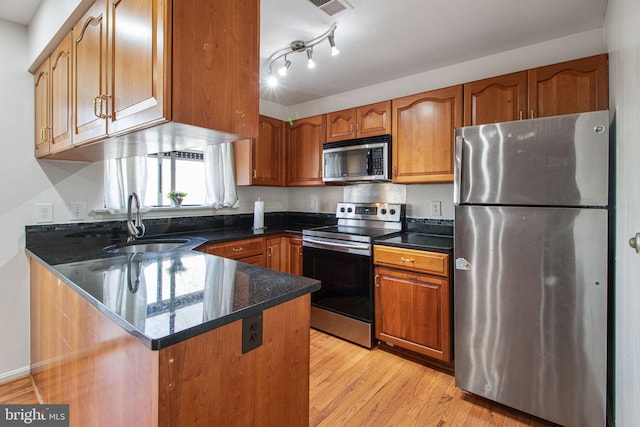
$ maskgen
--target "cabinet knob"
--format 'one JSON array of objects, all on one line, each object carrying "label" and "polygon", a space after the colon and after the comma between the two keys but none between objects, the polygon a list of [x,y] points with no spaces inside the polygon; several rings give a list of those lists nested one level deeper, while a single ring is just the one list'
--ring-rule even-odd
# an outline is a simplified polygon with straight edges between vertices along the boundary
[{"label": "cabinet knob", "polygon": [[634,249],[635,249],[636,253],[640,254],[640,233],[636,233],[636,235],[630,238],[629,241],[629,246]]}]

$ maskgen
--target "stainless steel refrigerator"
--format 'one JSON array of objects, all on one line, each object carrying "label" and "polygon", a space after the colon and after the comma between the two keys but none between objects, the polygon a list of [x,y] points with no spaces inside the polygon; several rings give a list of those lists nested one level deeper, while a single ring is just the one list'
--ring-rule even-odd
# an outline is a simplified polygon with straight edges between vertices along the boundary
[{"label": "stainless steel refrigerator", "polygon": [[455,322],[455,379],[457,387],[561,425],[587,427],[605,425],[606,413],[608,233],[609,111],[587,113],[475,126],[456,129],[454,186],[455,226],[454,318]]}]

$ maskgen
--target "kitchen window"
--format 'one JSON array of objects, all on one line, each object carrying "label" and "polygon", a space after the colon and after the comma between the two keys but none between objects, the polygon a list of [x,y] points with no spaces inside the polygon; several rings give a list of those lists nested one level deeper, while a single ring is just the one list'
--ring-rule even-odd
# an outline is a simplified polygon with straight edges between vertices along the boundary
[{"label": "kitchen window", "polygon": [[168,191],[183,191],[189,193],[185,198],[185,205],[199,206],[204,204],[206,192],[205,185],[205,176],[203,156],[202,150],[190,150],[186,151],[173,151],[147,155],[147,184],[144,205],[157,207],[170,206],[170,201],[167,197]]}]

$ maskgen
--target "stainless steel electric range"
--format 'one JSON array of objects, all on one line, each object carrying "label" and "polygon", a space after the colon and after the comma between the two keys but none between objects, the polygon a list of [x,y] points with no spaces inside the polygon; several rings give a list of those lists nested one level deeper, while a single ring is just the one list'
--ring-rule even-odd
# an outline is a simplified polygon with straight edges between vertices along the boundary
[{"label": "stainless steel electric range", "polygon": [[337,203],[336,216],[338,220],[338,225],[303,230],[303,272],[305,276],[321,280],[323,289],[312,293],[311,322],[312,327],[368,348],[373,347],[374,337],[374,291],[372,245],[374,239],[402,231],[405,214],[405,204],[375,203],[350,203]]}]

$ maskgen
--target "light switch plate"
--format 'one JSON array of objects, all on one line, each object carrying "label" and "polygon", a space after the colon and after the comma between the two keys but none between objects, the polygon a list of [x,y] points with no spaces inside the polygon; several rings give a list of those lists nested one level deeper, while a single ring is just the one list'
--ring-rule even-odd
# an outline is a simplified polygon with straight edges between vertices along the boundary
[{"label": "light switch plate", "polygon": [[49,223],[53,222],[53,207],[52,203],[36,203],[36,223]]}]

